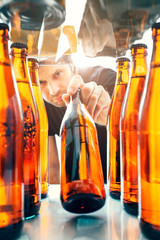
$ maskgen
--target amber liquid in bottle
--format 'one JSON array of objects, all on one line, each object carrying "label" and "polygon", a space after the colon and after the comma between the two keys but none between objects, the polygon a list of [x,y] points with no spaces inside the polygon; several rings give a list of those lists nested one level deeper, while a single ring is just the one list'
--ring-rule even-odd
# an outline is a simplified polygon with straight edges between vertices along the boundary
[{"label": "amber liquid in bottle", "polygon": [[160,111],[159,107],[160,97],[160,93],[159,89],[160,83],[160,22],[153,25],[152,29],[153,47],[151,60],[149,69],[149,73],[146,80],[145,87],[143,93],[139,111],[138,122],[138,128],[139,146],[138,150],[139,154],[139,176],[139,185],[141,186],[139,190],[139,200],[140,198],[139,214],[140,226],[143,233],[150,239],[160,239]]},{"label": "amber liquid in bottle", "polygon": [[72,98],[67,108],[61,127],[61,194],[61,199],[62,205],[67,211],[75,213],[87,213],[95,211],[99,209],[104,205],[105,201],[105,197],[104,182],[99,149],[96,129],[93,121],[83,104],[81,104],[79,97],[79,90]]},{"label": "amber liquid in bottle", "polygon": [[111,101],[110,107],[108,112],[107,129],[107,155],[108,163],[109,163],[107,168],[108,170],[108,184],[110,196],[116,199],[120,199],[121,191],[120,167],[120,129],[119,131],[120,116],[121,108],[124,97],[126,90],[129,78],[129,64],[130,60],[127,58],[121,57],[116,60],[117,64],[117,74],[115,86]]},{"label": "amber liquid in bottle", "polygon": [[24,200],[24,212],[25,218],[31,217],[36,215],[39,211],[41,202],[40,203],[41,198],[40,179],[40,167],[39,144],[40,134],[39,117],[38,112],[36,104],[33,93],[31,82],[28,71],[26,58],[28,52],[26,44],[16,43],[11,44],[11,58],[14,71],[17,83],[21,101],[22,105],[24,120],[24,128],[23,155],[24,161],[23,159],[24,179],[24,189],[25,193]]},{"label": "amber liquid in bottle", "polygon": [[21,231],[24,214],[23,209],[24,205],[23,204],[23,172],[22,168],[23,150],[23,119],[22,110],[15,78],[14,77],[9,58],[8,47],[8,33],[9,27],[5,24],[0,24],[0,85],[1,83],[0,92],[0,239],[5,240],[14,239],[18,237]]},{"label": "amber liquid in bottle", "polygon": [[121,152],[121,168],[122,168],[121,172],[122,192],[121,190],[123,206],[126,211],[131,214],[136,215],[138,214],[138,150],[137,143],[138,145],[137,134],[137,127],[138,121],[137,123],[139,107],[146,76],[147,70],[147,65],[146,61],[147,49],[146,51],[147,46],[144,44],[134,44],[131,46],[132,64],[132,70],[131,77],[129,81],[122,108],[121,112],[120,121],[120,130]]},{"label": "amber liquid in bottle", "polygon": [[34,58],[28,58],[28,63],[30,76],[31,78],[33,91],[34,95],[37,105],[39,114],[40,124],[40,153],[41,173],[41,199],[43,199],[47,198],[48,194],[48,120],[46,111],[44,103],[41,92],[38,75],[38,61]]}]

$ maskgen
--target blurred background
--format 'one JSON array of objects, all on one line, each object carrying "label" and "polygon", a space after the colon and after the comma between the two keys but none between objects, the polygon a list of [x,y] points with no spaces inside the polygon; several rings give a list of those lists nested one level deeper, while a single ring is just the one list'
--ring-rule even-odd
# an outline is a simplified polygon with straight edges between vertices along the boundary
[{"label": "blurred background", "polygon": [[115,57],[128,55],[131,44],[138,41],[146,43],[149,47],[149,53],[152,43],[150,29],[153,23],[159,21],[160,13],[160,0],[79,0],[5,0],[0,0],[0,21],[10,25],[10,42],[22,42],[27,44],[29,49],[29,56],[33,56],[39,58],[47,58],[52,60],[53,55],[58,60],[64,54],[72,54],[75,65],[103,65],[115,69]]}]

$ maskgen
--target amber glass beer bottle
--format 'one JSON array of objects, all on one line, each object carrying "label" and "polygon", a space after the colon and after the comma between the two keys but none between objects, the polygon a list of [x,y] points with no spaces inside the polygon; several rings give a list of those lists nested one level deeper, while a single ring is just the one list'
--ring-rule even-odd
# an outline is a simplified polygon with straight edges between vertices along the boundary
[{"label": "amber glass beer bottle", "polygon": [[38,60],[34,58],[28,58],[28,64],[30,76],[31,79],[34,96],[37,104],[39,114],[40,124],[40,153],[41,173],[41,199],[45,199],[48,195],[48,120],[46,111],[44,103],[41,92],[39,80],[38,75]]},{"label": "amber glass beer bottle", "polygon": [[129,213],[134,215],[138,215],[138,159],[137,136],[137,124],[138,112],[141,98],[147,71],[147,63],[146,59],[147,53],[147,46],[144,44],[133,44],[131,47],[132,65],[132,69],[131,76],[129,80],[124,100],[122,107],[120,119],[120,129],[121,159],[121,187],[122,201],[124,209]]},{"label": "amber glass beer bottle", "polygon": [[160,23],[155,23],[152,28],[153,48],[149,71],[148,72],[144,89],[140,106],[138,118],[138,129],[139,147],[138,147],[140,171],[139,182],[140,186],[139,191],[139,197],[140,201],[139,212],[140,225],[143,233],[150,239],[160,239],[160,107],[159,109],[160,95],[159,89],[160,83]]},{"label": "amber glass beer bottle", "polygon": [[61,199],[62,205],[67,211],[75,213],[87,213],[95,211],[99,209],[104,205],[105,201],[105,197],[104,182],[99,149],[96,129],[93,121],[91,117],[87,111],[85,107],[80,101],[79,94],[79,89],[76,94],[71,97],[71,100],[67,107],[67,109],[62,122],[61,129],[61,195]]},{"label": "amber glass beer bottle", "polygon": [[15,75],[22,104],[23,113],[24,119],[24,138],[23,145],[24,143],[23,149],[24,159],[23,163],[24,175],[24,189],[25,193],[24,198],[24,212],[25,218],[37,215],[40,208],[41,193],[40,184],[40,157],[39,150],[40,128],[38,110],[36,104],[34,96],[28,69],[27,61],[27,57],[28,49],[26,45],[22,43],[11,43],[11,59]]},{"label": "amber glass beer bottle", "polygon": [[23,117],[21,105],[15,78],[12,71],[9,57],[8,44],[8,40],[9,38],[8,33],[9,29],[7,25],[0,23],[0,80],[1,84],[0,91],[0,239],[7,240],[16,238],[19,234],[22,228],[22,224],[24,215],[23,206],[23,170],[22,166],[23,152]]},{"label": "amber glass beer bottle", "polygon": [[111,198],[112,197],[116,199],[120,199],[121,191],[120,169],[120,129],[119,131],[120,116],[121,108],[124,97],[126,90],[129,78],[129,69],[130,65],[129,64],[130,60],[124,57],[120,57],[116,60],[117,64],[117,68],[116,81],[114,90],[111,101],[110,107],[108,112],[107,129],[107,155],[108,163],[109,163],[107,168],[108,172],[108,187]]}]

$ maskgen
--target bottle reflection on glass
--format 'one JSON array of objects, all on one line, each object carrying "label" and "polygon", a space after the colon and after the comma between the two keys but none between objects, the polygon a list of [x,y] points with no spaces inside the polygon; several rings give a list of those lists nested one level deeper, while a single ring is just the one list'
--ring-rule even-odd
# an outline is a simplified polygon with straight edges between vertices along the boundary
[{"label": "bottle reflection on glass", "polygon": [[119,239],[124,240],[134,240],[132,239],[139,240],[148,240],[145,238],[141,238],[141,232],[138,221],[137,222],[137,217],[133,217],[133,216],[128,214],[126,211],[122,210],[120,215],[121,231],[121,238]]},{"label": "bottle reflection on glass", "polygon": [[97,135],[95,125],[91,117],[87,111],[85,107],[80,100],[80,91],[78,90],[76,94],[71,97],[71,100],[67,107],[67,109],[62,122],[61,129],[61,199],[62,205],[67,211],[75,213],[87,213],[95,211],[99,209],[104,205],[105,201],[105,195],[104,182],[100,156]]},{"label": "bottle reflection on glass", "polygon": [[99,239],[103,240],[106,239],[105,233],[106,233],[106,223],[104,219],[96,216],[82,215],[78,215],[78,216],[71,218],[70,217],[68,221],[64,221],[64,224],[60,233],[60,239],[62,240],[66,239],[66,240],[70,239],[68,240],[95,240]]},{"label": "bottle reflection on glass", "polygon": [[121,239],[123,240],[123,238],[121,237],[122,233],[122,224],[120,216],[121,216],[122,209],[120,205],[119,201],[116,200],[109,197],[106,202],[107,214],[107,229],[106,227],[107,233],[107,237],[109,237],[104,239],[109,239],[113,240],[118,239],[116,240]]}]

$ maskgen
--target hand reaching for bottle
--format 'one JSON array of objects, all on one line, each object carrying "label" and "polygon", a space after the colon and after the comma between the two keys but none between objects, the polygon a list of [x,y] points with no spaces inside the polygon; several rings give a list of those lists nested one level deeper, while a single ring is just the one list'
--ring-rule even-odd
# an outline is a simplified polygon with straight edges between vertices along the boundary
[{"label": "hand reaching for bottle", "polygon": [[110,102],[110,97],[107,91],[100,85],[98,85],[94,82],[84,83],[84,82],[80,75],[74,75],[71,80],[67,90],[67,94],[64,94],[63,96],[63,100],[64,100],[66,104],[68,104],[70,100],[70,96],[74,95],[77,91],[79,87],[81,90],[81,100],[82,102],[86,107],[88,111],[92,117],[95,122],[101,125],[106,125],[106,122],[108,110]]}]

